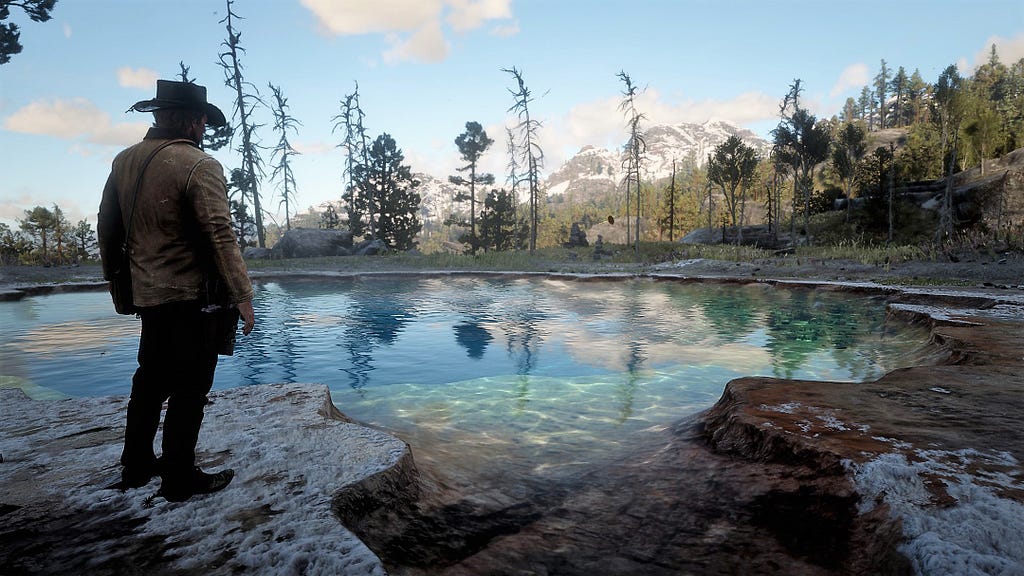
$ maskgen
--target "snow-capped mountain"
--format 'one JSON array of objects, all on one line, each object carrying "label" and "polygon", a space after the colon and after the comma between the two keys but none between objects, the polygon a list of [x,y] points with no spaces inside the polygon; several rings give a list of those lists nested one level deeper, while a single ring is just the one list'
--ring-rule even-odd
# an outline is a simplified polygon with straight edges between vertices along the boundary
[{"label": "snow-capped mountain", "polygon": [[[642,177],[644,181],[657,181],[671,176],[673,160],[676,160],[677,170],[682,170],[691,165],[702,166],[712,151],[731,136],[737,136],[763,156],[767,154],[771,146],[769,142],[749,131],[720,120],[711,120],[702,124],[655,125],[642,131],[647,150],[642,159]],[[546,193],[549,198],[560,195],[583,201],[615,191],[622,181],[625,153],[621,150],[615,151],[586,146],[546,178]]]},{"label": "snow-capped mountain", "polygon": [[[702,166],[714,148],[732,136],[737,136],[763,156],[770,150],[771,144],[751,131],[737,127],[727,122],[713,119],[701,124],[688,123],[650,126],[642,130],[647,149],[642,161],[642,177],[644,181],[657,181],[670,177],[674,159],[680,172],[692,166]],[[544,195],[550,199],[560,196],[573,203],[585,202],[616,193],[623,179],[625,154],[622,150],[610,150],[587,145],[548,175],[543,184]],[[426,221],[439,221],[453,210],[452,199],[458,189],[445,180],[423,173],[418,173],[413,176],[421,182],[418,191],[422,199],[421,216]]]},{"label": "snow-capped mountain", "polygon": [[670,176],[673,159],[679,161],[689,161],[697,166],[702,166],[716,147],[732,136],[737,136],[763,156],[767,154],[771,147],[770,143],[749,130],[739,128],[725,121],[713,119],[701,124],[656,125],[644,131],[646,150],[644,165],[645,179],[656,180]]}]

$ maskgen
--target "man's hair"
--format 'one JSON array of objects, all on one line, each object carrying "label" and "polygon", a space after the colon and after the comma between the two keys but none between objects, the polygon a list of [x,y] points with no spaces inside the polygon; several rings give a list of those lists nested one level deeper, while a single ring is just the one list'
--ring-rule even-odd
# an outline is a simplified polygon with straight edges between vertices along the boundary
[{"label": "man's hair", "polygon": [[196,110],[176,108],[174,109],[165,109],[157,110],[153,112],[155,120],[154,125],[180,134],[185,135],[193,123],[203,117],[204,113]]}]

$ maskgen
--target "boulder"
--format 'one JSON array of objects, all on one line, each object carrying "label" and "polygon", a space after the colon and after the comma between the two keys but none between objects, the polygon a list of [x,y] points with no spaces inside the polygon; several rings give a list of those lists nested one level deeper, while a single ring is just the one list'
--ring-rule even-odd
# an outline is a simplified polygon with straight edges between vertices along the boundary
[{"label": "boulder", "polygon": [[365,240],[355,247],[354,254],[361,256],[371,256],[376,255],[386,250],[387,246],[384,242],[378,239],[374,239],[372,240]]},{"label": "boulder", "polygon": [[273,249],[251,246],[244,248],[243,254],[243,258],[248,259],[270,259],[274,257]]},{"label": "boulder", "polygon": [[353,243],[352,234],[349,230],[333,229],[293,228],[285,233],[273,248],[274,253],[286,258],[295,258],[350,255]]}]

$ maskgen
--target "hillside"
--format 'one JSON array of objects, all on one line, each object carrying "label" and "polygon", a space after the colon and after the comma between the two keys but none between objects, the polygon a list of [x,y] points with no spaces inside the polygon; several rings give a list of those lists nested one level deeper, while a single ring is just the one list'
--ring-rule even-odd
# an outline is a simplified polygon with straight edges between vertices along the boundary
[{"label": "hillside", "polygon": [[[678,171],[688,166],[702,166],[712,150],[732,136],[737,136],[764,156],[770,150],[771,144],[750,131],[720,120],[710,120],[702,124],[685,123],[672,125],[656,125],[645,129],[643,134],[646,145],[646,151],[643,161],[643,181],[655,181],[670,177],[675,162]],[[623,178],[624,152],[586,146],[578,153],[549,175],[545,182],[548,199],[563,195],[575,201],[587,201],[614,192]]]}]

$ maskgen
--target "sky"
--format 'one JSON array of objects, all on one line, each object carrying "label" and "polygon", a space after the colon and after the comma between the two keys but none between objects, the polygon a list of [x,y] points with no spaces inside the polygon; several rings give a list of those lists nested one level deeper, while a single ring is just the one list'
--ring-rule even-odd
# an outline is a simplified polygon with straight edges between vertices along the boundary
[{"label": "sky", "polygon": [[[987,59],[994,43],[1004,64],[1024,58],[1024,1],[1007,0],[236,0],[233,7],[241,37],[243,74],[270,104],[272,83],[286,96],[289,114],[301,123],[288,137],[300,155],[293,160],[299,211],[341,198],[343,158],[334,119],[345,96],[358,88],[369,136],[388,133],[395,139],[413,170],[445,179],[461,164],[455,141],[469,120],[479,122],[495,142],[480,164],[503,182],[507,163],[505,127],[511,125],[513,78],[501,69],[518,68],[532,94],[531,117],[540,121],[546,173],[555,169],[585,145],[614,148],[626,140],[626,121],[619,107],[624,87],[617,74],[624,70],[643,91],[636,104],[649,125],[724,119],[766,137],[778,121],[778,105],[795,78],[803,81],[805,105],[820,118],[831,117],[876,76],[883,58],[893,71],[901,66],[932,83],[952,63],[966,76]],[[84,219],[93,223],[111,160],[118,151],[140,140],[153,119],[150,114],[124,112],[135,102],[154,97],[157,78],[178,79],[182,62],[230,119],[235,107],[218,61],[224,48],[226,4],[221,0],[58,0],[50,21],[36,24],[15,7],[9,20],[20,26],[23,50],[0,68],[0,221],[13,227],[31,207],[59,205],[72,223]],[[269,107],[255,111],[268,176],[261,185],[263,203],[283,225],[278,183],[270,180],[271,149],[278,141]],[[228,171],[241,165],[236,152],[211,151]]]}]

